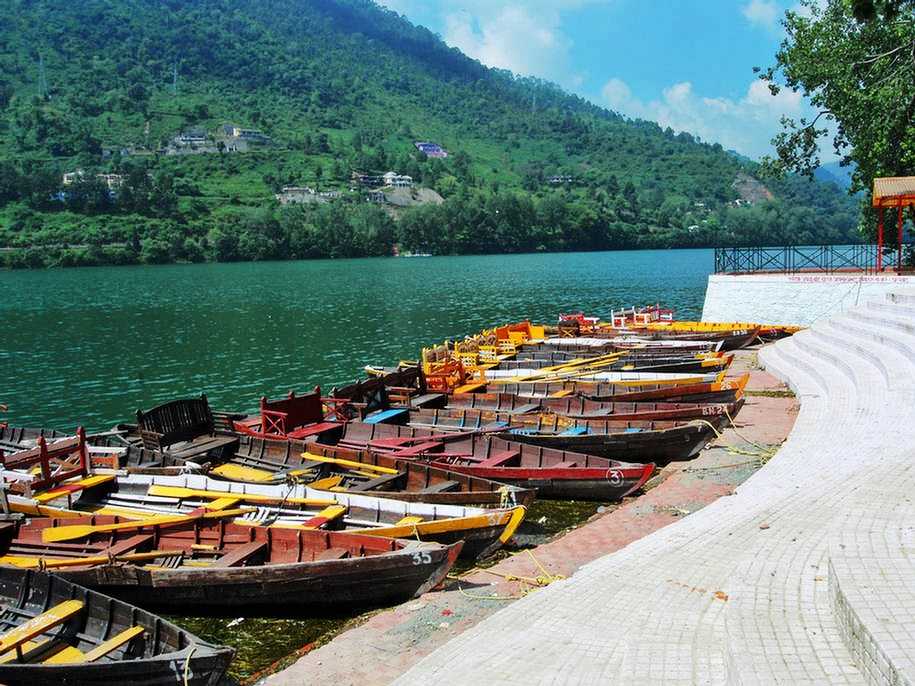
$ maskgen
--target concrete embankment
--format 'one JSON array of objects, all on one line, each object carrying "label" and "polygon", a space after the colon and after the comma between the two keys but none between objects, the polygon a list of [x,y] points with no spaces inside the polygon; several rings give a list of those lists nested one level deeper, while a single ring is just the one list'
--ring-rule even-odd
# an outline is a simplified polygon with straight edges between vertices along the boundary
[{"label": "concrete embankment", "polygon": [[[779,381],[756,367],[756,352],[742,351],[732,367],[733,376],[750,369],[749,397],[736,422],[736,430],[729,428],[715,444],[690,463],[672,464],[655,477],[648,492],[610,508],[574,530],[528,552],[522,551],[485,570],[477,569],[449,581],[445,589],[375,615],[298,660],[295,664],[265,680],[270,686],[301,684],[366,685],[390,683],[433,651],[523,597],[528,599],[570,582],[554,581],[545,589],[536,586],[557,577],[576,577],[579,568],[675,522],[723,497],[730,497],[736,487],[754,473],[788,435],[797,411],[797,402]],[[522,640],[528,633],[526,620],[507,630],[509,640]],[[454,683],[451,675],[442,682]]]}]

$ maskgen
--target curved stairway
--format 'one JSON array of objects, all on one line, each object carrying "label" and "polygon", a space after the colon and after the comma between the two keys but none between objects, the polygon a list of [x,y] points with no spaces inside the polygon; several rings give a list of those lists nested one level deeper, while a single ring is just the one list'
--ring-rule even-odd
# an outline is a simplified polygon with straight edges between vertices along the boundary
[{"label": "curved stairway", "polygon": [[915,295],[896,294],[818,324],[760,351],[761,363],[792,386],[802,405],[795,427],[779,453],[730,496],[579,570],[572,577],[523,598],[436,650],[395,683],[402,684],[561,684],[912,684],[915,680],[915,382]]}]

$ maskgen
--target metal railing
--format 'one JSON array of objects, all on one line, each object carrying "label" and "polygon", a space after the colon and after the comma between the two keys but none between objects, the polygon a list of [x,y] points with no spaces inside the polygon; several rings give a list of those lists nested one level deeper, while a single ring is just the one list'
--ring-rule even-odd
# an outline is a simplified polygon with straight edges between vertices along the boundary
[{"label": "metal railing", "polygon": [[[830,273],[848,271],[852,272],[877,273],[878,247],[875,243],[851,245],[790,246],[772,247],[732,247],[715,249],[715,273],[784,273],[815,272]],[[897,245],[883,245],[883,270],[897,268]],[[911,264],[914,243],[902,245],[902,267]]]}]

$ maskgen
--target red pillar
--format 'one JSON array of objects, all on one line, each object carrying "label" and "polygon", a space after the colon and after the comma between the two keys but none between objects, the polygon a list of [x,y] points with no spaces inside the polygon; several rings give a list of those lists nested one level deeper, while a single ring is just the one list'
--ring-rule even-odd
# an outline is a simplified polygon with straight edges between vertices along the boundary
[{"label": "red pillar", "polygon": [[897,261],[897,272],[901,270],[902,262],[902,251],[903,229],[903,208],[901,203],[898,207],[898,238]]},{"label": "red pillar", "polygon": [[879,218],[878,227],[877,254],[876,261],[876,271],[878,272],[882,271],[882,256],[883,250],[884,228],[884,208],[880,206],[878,214]]}]

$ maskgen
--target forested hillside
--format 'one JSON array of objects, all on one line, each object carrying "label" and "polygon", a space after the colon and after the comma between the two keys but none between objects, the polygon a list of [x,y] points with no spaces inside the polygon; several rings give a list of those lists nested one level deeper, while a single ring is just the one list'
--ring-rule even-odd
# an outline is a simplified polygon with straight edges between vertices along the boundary
[{"label": "forested hillside", "polygon": [[[452,253],[846,241],[856,238],[857,206],[838,186],[794,178],[757,185],[755,165],[731,153],[649,122],[628,120],[542,81],[487,68],[449,47],[429,31],[364,0],[7,0],[0,32],[0,248],[0,260],[11,266],[390,255],[392,249]],[[396,171],[444,197],[444,203],[395,208],[350,180],[354,170],[371,176]],[[305,204],[282,206],[273,196],[287,186],[308,187],[315,192]],[[433,141],[449,152],[447,158],[427,158],[413,143]],[[758,190],[752,198],[741,197],[754,183]]]}]

